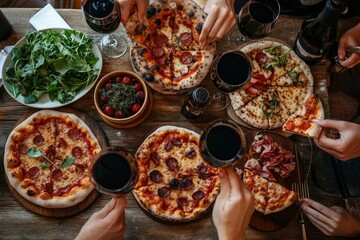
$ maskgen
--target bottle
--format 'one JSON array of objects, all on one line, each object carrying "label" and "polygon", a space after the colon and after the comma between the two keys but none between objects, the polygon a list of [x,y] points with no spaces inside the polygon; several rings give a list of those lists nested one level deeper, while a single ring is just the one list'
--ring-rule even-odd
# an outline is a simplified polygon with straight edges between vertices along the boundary
[{"label": "bottle", "polygon": [[10,36],[11,32],[11,26],[9,22],[5,16],[0,9],[0,41],[6,40]]},{"label": "bottle", "polygon": [[181,108],[181,112],[185,117],[189,119],[193,119],[197,118],[203,114],[210,99],[210,95],[207,89],[203,87],[198,87],[192,90],[191,90],[187,93]]},{"label": "bottle", "polygon": [[324,8],[319,14],[316,18],[308,19],[304,20],[300,30],[294,44],[294,50],[298,56],[308,63],[313,64],[321,60],[326,57],[329,46],[336,40],[336,36],[337,24],[339,18],[342,12],[346,9],[348,4],[348,0],[327,0]]}]

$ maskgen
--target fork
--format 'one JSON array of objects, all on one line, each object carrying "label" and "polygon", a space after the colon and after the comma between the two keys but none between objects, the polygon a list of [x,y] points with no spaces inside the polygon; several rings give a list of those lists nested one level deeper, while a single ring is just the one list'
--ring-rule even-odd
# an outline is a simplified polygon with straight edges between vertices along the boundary
[{"label": "fork", "polygon": [[[292,186],[292,190],[296,192],[298,195],[298,199],[309,198],[309,189],[307,183],[301,182],[297,183],[293,183]],[[301,224],[302,232],[302,238],[303,240],[307,240],[307,236],[306,232],[305,223],[302,211],[300,209],[299,222]]]}]

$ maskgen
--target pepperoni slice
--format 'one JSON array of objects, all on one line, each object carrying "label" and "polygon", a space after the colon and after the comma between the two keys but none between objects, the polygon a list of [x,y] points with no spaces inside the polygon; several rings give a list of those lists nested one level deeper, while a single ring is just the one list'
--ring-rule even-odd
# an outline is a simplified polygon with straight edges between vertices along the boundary
[{"label": "pepperoni slice", "polygon": [[162,66],[166,64],[167,57],[164,53],[164,55],[158,58],[156,58],[156,60],[160,66],[161,64]]},{"label": "pepperoni slice", "polygon": [[36,166],[32,167],[29,169],[29,177],[32,179],[34,179],[39,175],[40,169]]},{"label": "pepperoni slice", "polygon": [[158,194],[161,198],[165,198],[170,195],[170,189],[167,187],[162,187],[158,189]]},{"label": "pepperoni slice", "polygon": [[193,183],[191,179],[185,178],[181,181],[181,187],[186,190],[189,190],[193,188]]},{"label": "pepperoni slice", "polygon": [[150,172],[150,178],[153,182],[158,183],[160,183],[162,181],[163,177],[161,173],[157,170],[154,170]]},{"label": "pepperoni slice", "polygon": [[165,150],[168,151],[170,151],[174,145],[173,144],[171,141],[165,146]]},{"label": "pepperoni slice", "polygon": [[200,173],[206,173],[207,169],[207,167],[202,164],[200,164],[197,168],[197,172]]},{"label": "pepperoni slice", "polygon": [[79,147],[74,147],[72,150],[72,156],[76,157],[74,158],[79,158],[81,157],[83,153],[81,148]]},{"label": "pepperoni slice", "polygon": [[200,199],[204,198],[205,194],[200,190],[198,191],[197,191],[192,194],[192,198],[195,200],[202,200]]},{"label": "pepperoni slice", "polygon": [[210,175],[206,173],[200,173],[199,176],[200,179],[204,180],[210,177]]},{"label": "pepperoni slice", "polygon": [[197,155],[196,154],[195,150],[194,151],[193,149],[189,151],[184,155],[188,158],[193,158]]},{"label": "pepperoni slice", "polygon": [[182,143],[180,139],[178,138],[171,138],[170,142],[174,145],[177,146],[181,146]]},{"label": "pepperoni slice", "polygon": [[40,135],[38,135],[33,138],[33,143],[38,146],[42,145],[43,143],[44,145],[45,139]]},{"label": "pepperoni slice", "polygon": [[73,139],[74,140],[78,139],[80,136],[80,131],[77,129],[73,128],[69,130],[67,134],[69,138]]},{"label": "pepperoni slice", "polygon": [[179,40],[183,45],[187,46],[191,44],[193,40],[193,37],[191,33],[185,32],[183,33],[179,36]]},{"label": "pepperoni slice", "polygon": [[51,182],[47,182],[49,183],[46,183],[44,188],[45,192],[49,193],[50,194],[54,193],[53,192],[53,183]]},{"label": "pepperoni slice", "polygon": [[151,160],[153,161],[156,166],[158,166],[160,163],[160,158],[157,152],[152,152],[150,155]]},{"label": "pepperoni slice", "polygon": [[56,147],[60,148],[65,149],[67,148],[67,143],[63,138],[59,138],[58,142],[58,146]]},{"label": "pepperoni slice", "polygon": [[178,190],[180,186],[180,181],[177,179],[172,179],[169,184],[171,188],[171,189],[176,190]]},{"label": "pepperoni slice", "polygon": [[156,46],[160,47],[168,43],[168,39],[166,35],[162,34],[157,34],[154,38],[154,42],[156,45]]},{"label": "pepperoni slice", "polygon": [[62,179],[63,174],[61,170],[62,169],[55,169],[52,173],[52,177],[54,180],[58,180],[58,181]]},{"label": "pepperoni slice", "polygon": [[266,54],[262,53],[264,52],[259,51],[255,56],[255,58],[256,62],[257,62],[261,65],[265,64],[267,62],[267,58]]},{"label": "pepperoni slice", "polygon": [[187,198],[181,197],[177,199],[177,201],[178,205],[182,208],[188,205],[188,201]]},{"label": "pepperoni slice", "polygon": [[188,64],[192,63],[193,59],[193,57],[191,53],[186,51],[184,52],[182,52],[179,58],[180,58],[180,62],[183,64]]},{"label": "pepperoni slice", "polygon": [[177,159],[173,158],[174,157],[169,157],[165,162],[168,167],[170,171],[175,171],[178,167],[178,163]]},{"label": "pepperoni slice", "polygon": [[26,154],[28,150],[28,147],[24,144],[21,144],[17,145],[17,150],[22,154]]},{"label": "pepperoni slice", "polygon": [[156,59],[157,58],[162,57],[165,53],[164,49],[161,47],[156,47],[158,48],[153,48],[152,51],[152,53]]},{"label": "pepperoni slice", "polygon": [[85,171],[86,167],[85,165],[77,164],[76,167],[75,171],[79,174],[83,173]]}]

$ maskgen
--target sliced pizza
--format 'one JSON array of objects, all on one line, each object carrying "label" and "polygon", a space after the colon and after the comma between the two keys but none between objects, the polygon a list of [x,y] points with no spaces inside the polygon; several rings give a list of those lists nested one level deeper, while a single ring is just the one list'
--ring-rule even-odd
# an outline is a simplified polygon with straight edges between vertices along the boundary
[{"label": "sliced pizza", "polygon": [[321,131],[321,127],[311,121],[314,119],[324,119],[324,110],[322,104],[320,100],[316,95],[312,94],[306,101],[295,113],[290,116],[284,124],[282,128],[283,131],[289,132],[314,138],[318,137]]},{"label": "sliced pizza", "polygon": [[254,197],[255,201],[255,209],[261,213],[265,213],[266,205],[267,202],[268,180],[260,176],[255,174],[249,170],[245,169],[243,180],[245,187],[251,192]]},{"label": "sliced pizza", "polygon": [[276,182],[268,182],[267,193],[267,201],[265,210],[264,214],[268,214],[278,212],[283,210],[287,208],[293,204],[296,200],[297,196],[296,192],[290,190]]}]

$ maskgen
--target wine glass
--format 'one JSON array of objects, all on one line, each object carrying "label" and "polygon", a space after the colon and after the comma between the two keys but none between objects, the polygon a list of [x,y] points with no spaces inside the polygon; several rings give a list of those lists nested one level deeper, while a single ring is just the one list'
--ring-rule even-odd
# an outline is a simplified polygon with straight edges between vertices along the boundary
[{"label": "wine glass", "polygon": [[107,34],[102,38],[100,45],[101,50],[104,55],[110,58],[117,58],[121,56],[126,52],[127,48],[127,41],[122,34],[117,36],[112,33],[118,28],[121,21],[121,16],[120,7],[119,3],[115,0],[82,0],[82,12],[85,19],[87,23],[94,31]]},{"label": "wine glass", "polygon": [[101,192],[107,194],[115,196],[127,193],[131,191],[135,185],[137,181],[138,177],[138,169],[136,161],[133,156],[129,152],[122,148],[118,147],[108,147],[98,153],[94,158],[91,168],[91,180],[94,184],[96,189]]},{"label": "wine glass", "polygon": [[252,72],[251,62],[247,55],[241,51],[237,50],[231,50],[224,53],[217,57],[212,64],[210,77],[217,88],[217,92],[213,93],[212,98],[210,101],[211,108],[218,110],[225,109],[229,105],[230,101],[228,93],[234,91],[243,86],[250,80]]},{"label": "wine glass", "polygon": [[200,150],[203,157],[210,165],[217,167],[226,167],[231,165],[235,162],[241,160],[245,155],[246,143],[245,136],[241,128],[237,124],[232,121],[228,120],[221,119],[213,122],[209,124],[201,134],[200,141]]},{"label": "wine glass", "polygon": [[232,39],[236,39],[236,42],[244,42],[246,37],[253,39],[258,39],[263,38],[269,35],[274,27],[280,13],[280,6],[277,0],[250,0],[242,7],[238,15],[237,25],[239,32],[234,29],[228,36],[228,40],[230,45],[232,45]]}]

